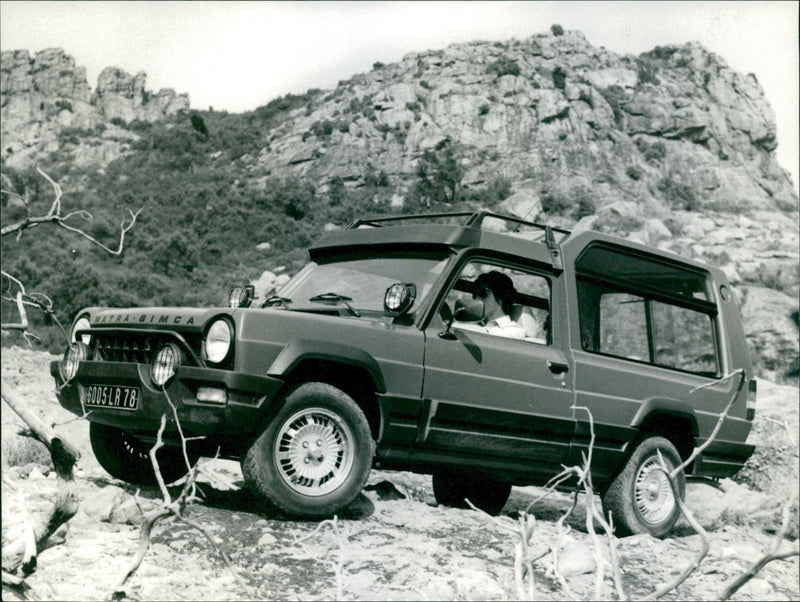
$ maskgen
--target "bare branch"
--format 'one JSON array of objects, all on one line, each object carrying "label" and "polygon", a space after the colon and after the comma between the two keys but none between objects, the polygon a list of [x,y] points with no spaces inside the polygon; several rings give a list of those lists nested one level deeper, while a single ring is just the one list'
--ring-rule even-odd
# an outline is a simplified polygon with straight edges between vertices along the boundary
[{"label": "bare branch", "polygon": [[792,445],[796,447],[799,445],[795,440],[791,429],[787,421],[781,421],[768,417],[763,417],[764,420],[774,423],[781,426],[785,429],[787,436]]},{"label": "bare branch", "polygon": [[741,369],[728,374],[718,381],[694,388],[692,392],[718,384],[739,374],[740,378],[739,385],[734,390],[723,412],[721,413],[715,426],[708,438],[699,446],[695,447],[689,457],[672,471],[672,476],[675,476],[681,472],[688,466],[714,441],[720,430],[724,421],[727,417],[729,412],[740,392],[746,379],[746,374],[745,370]]},{"label": "bare branch", "polygon": [[93,219],[92,214],[85,210],[74,211],[65,216],[61,215],[61,200],[63,192],[59,184],[54,181],[47,173],[37,166],[37,170],[52,186],[55,198],[50,210],[46,215],[33,217],[29,215],[22,221],[3,227],[0,231],[0,236],[5,236],[9,234],[17,234],[18,239],[24,230],[35,227],[44,223],[51,223],[79,235],[110,254],[117,256],[123,252],[125,235],[134,225],[142,209],[135,212],[128,209],[129,224],[124,217],[120,224],[120,233],[116,250],[102,243],[81,229],[68,223],[67,220],[74,216],[78,216],[87,221]]},{"label": "bare branch", "polygon": [[[29,427],[33,437],[43,443],[50,452],[56,474],[59,480],[59,485],[53,505],[48,513],[32,522],[31,528],[35,538],[34,552],[42,547],[60,526],[72,518],[78,509],[77,486],[73,477],[73,468],[80,455],[79,451],[66,440],[60,437],[34,414],[13,387],[7,386],[4,381],[0,381],[0,392],[3,400]],[[26,556],[26,551],[30,551],[30,536],[24,536],[3,546],[3,572],[14,572],[23,567]],[[27,566],[31,567],[35,557],[28,559]]]}]

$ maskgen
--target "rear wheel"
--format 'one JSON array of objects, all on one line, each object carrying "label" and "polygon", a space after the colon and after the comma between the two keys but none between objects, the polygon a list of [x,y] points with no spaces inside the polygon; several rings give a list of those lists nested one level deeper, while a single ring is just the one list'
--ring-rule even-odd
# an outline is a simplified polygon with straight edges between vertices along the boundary
[{"label": "rear wheel", "polygon": [[[672,529],[680,516],[680,510],[666,474],[663,469],[659,457],[659,451],[670,471],[682,463],[680,456],[674,445],[667,439],[657,436],[651,436],[641,441],[627,461],[623,469],[607,489],[603,497],[604,510],[612,513],[617,534],[623,535],[648,533],[656,537],[665,537]],[[676,478],[678,494],[682,500],[685,493],[685,476],[682,471]]]},{"label": "rear wheel", "polygon": [[[124,430],[94,422],[90,422],[90,442],[95,456],[102,467],[112,476],[132,484],[148,486],[158,484],[149,454],[152,445],[143,442]],[[170,483],[188,474],[188,468],[181,448],[165,445],[158,450],[156,456],[161,474],[166,483]],[[190,452],[189,459],[192,466],[200,455]]]},{"label": "rear wheel", "polygon": [[433,491],[437,502],[442,505],[458,508],[468,508],[467,499],[476,507],[492,515],[497,515],[502,509],[510,496],[511,484],[497,481],[490,478],[461,471],[449,471],[443,470],[435,472],[432,476]]},{"label": "rear wheel", "polygon": [[374,447],[366,417],[355,401],[341,390],[325,383],[305,383],[289,394],[283,407],[246,452],[242,462],[242,469],[246,484],[269,502],[290,515],[306,518],[322,518],[335,514],[350,504],[359,494],[365,485],[371,466]]}]

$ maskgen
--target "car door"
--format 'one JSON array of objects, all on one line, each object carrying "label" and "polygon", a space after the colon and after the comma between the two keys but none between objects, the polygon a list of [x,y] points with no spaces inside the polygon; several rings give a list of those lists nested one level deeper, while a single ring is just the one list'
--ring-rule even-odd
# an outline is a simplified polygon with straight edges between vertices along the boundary
[{"label": "car door", "polygon": [[481,332],[468,325],[455,322],[449,330],[441,318],[434,319],[426,330],[423,396],[423,406],[417,436],[417,446],[460,457],[467,463],[508,468],[515,472],[552,474],[567,453],[574,428],[572,379],[570,361],[562,346],[566,343],[565,321],[551,313],[565,307],[563,284],[555,274],[526,270],[510,264],[473,261],[467,264],[443,303],[452,304],[454,297],[469,295],[469,287],[476,274],[487,269],[501,270],[514,280],[521,301],[534,304],[522,308],[537,310],[542,332],[539,336],[518,340]]}]

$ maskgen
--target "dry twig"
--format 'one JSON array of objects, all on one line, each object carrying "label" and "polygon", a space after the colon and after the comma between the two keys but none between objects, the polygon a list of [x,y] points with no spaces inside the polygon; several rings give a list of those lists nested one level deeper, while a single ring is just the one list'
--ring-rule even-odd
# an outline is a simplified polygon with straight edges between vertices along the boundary
[{"label": "dry twig", "polygon": [[29,435],[44,444],[50,452],[59,485],[55,501],[46,516],[37,518],[31,521],[31,527],[35,540],[35,547],[31,555],[30,538],[24,535],[3,548],[3,573],[15,574],[20,569],[27,575],[35,565],[36,553],[53,534],[77,512],[78,506],[77,487],[73,477],[73,467],[80,456],[77,449],[58,435],[29,409],[20,395],[3,381],[0,385],[2,398],[9,406],[30,428]]}]

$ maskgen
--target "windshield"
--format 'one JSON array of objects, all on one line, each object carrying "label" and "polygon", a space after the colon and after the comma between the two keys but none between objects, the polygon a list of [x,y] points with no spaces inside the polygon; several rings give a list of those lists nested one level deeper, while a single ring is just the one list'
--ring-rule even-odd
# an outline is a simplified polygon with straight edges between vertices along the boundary
[{"label": "windshield", "polygon": [[336,304],[345,301],[356,310],[384,313],[384,295],[387,288],[394,283],[414,283],[417,288],[417,297],[413,307],[419,307],[446,266],[449,257],[411,256],[401,256],[395,255],[353,259],[339,259],[329,262],[309,263],[278,292],[280,296],[290,301],[292,309],[317,305],[321,303]]}]

